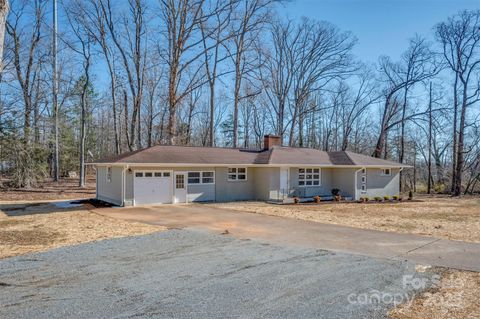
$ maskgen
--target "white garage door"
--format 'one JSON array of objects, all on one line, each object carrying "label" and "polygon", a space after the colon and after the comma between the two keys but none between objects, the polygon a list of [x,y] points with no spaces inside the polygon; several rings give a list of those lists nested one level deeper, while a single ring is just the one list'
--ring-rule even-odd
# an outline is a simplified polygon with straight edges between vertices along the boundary
[{"label": "white garage door", "polygon": [[136,171],[134,175],[134,201],[135,205],[146,204],[157,204],[172,203],[172,174],[168,171]]}]

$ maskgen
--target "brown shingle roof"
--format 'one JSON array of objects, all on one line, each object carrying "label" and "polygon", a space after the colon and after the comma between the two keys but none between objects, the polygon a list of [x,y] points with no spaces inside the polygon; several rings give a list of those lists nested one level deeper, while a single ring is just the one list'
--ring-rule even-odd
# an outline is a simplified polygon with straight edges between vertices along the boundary
[{"label": "brown shingle roof", "polygon": [[123,164],[215,164],[265,165],[267,164],[274,165],[302,165],[325,166],[341,165],[342,166],[379,166],[406,167],[408,166],[394,162],[345,151],[327,152],[309,148],[299,148],[276,146],[268,150],[245,150],[233,148],[205,147],[171,146],[154,146],[149,148],[127,153],[117,156],[107,158],[94,162],[97,163],[112,164],[116,163]]}]

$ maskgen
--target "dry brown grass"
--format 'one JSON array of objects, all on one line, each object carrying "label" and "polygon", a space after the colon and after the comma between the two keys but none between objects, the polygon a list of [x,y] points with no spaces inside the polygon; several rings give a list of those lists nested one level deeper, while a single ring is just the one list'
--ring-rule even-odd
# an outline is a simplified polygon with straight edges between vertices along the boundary
[{"label": "dry brown grass", "polygon": [[[19,201],[36,201],[40,200],[44,201],[49,200],[74,199],[87,198],[95,197],[95,177],[88,177],[85,188],[78,188],[78,179],[74,179],[64,178],[58,182],[54,182],[50,180],[47,180],[41,183],[36,187],[28,189],[21,189],[4,187],[0,189],[0,201],[6,201],[10,202]],[[7,182],[3,181],[4,186],[9,184]]]},{"label": "dry brown grass", "polygon": [[224,208],[263,214],[295,218],[305,220],[342,225],[359,228],[406,233],[473,242],[480,242],[480,197],[453,198],[452,197],[420,197],[418,201],[411,202],[407,201],[396,203],[370,203],[366,204],[352,203],[332,203],[285,205],[278,205],[259,202],[218,203],[213,205]]},{"label": "dry brown grass", "polygon": [[476,272],[471,272],[447,270],[443,274],[440,285],[425,292],[413,300],[413,302],[404,304],[390,311],[389,316],[393,319],[414,319],[437,318],[446,318],[471,319],[478,318],[480,314],[480,299],[477,297],[480,296],[480,273]]},{"label": "dry brown grass", "polygon": [[0,258],[4,258],[27,253],[44,251],[54,248],[105,239],[145,234],[164,230],[164,227],[124,221],[103,216],[87,210],[83,207],[60,209],[52,204],[16,205],[5,204],[0,201]]}]

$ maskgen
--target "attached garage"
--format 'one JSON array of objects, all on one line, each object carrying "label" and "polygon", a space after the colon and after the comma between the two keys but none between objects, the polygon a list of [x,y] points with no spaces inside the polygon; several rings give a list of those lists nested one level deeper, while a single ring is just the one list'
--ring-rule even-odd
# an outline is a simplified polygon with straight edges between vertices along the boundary
[{"label": "attached garage", "polygon": [[133,189],[134,193],[134,205],[151,204],[161,204],[172,203],[173,191],[173,184],[172,171],[134,171],[134,185]]}]

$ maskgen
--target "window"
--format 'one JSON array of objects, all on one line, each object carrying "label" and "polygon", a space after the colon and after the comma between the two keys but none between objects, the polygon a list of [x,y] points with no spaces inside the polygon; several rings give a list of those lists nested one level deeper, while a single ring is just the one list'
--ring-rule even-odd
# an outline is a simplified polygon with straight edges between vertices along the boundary
[{"label": "window", "polygon": [[202,184],[213,184],[214,182],[214,172],[212,171],[208,171],[210,172],[202,172]]},{"label": "window", "polygon": [[188,175],[188,184],[200,184],[200,172],[189,172]]},{"label": "window", "polygon": [[385,168],[387,169],[382,169],[381,175],[384,176],[390,176],[391,174],[391,169],[389,168]]},{"label": "window", "polygon": [[175,185],[176,189],[184,189],[185,187],[185,181],[183,173],[175,176],[176,181]]},{"label": "window", "polygon": [[319,186],[321,185],[320,180],[320,169],[318,168],[299,168],[298,173],[298,185],[301,186]]},{"label": "window", "polygon": [[161,177],[162,175],[162,173],[160,172],[154,172],[154,177]]},{"label": "window", "polygon": [[194,184],[214,184],[214,172],[212,171],[207,171],[203,172],[188,172],[188,183],[189,185]]},{"label": "window", "polygon": [[163,175],[163,177],[170,177],[170,172],[164,172]]},{"label": "window", "polygon": [[247,179],[247,170],[248,169],[239,167],[237,168],[228,168],[228,181],[246,181]]},{"label": "window", "polygon": [[112,178],[112,167],[108,166],[106,169],[106,180],[107,182],[111,182]]},{"label": "window", "polygon": [[363,168],[361,172],[362,173],[361,178],[361,190],[364,194],[366,192],[367,188],[366,183],[367,181],[366,168]]},{"label": "window", "polygon": [[143,177],[143,172],[136,172],[135,175],[135,177]]},{"label": "window", "polygon": [[145,177],[153,177],[153,173],[151,172],[145,172]]}]

